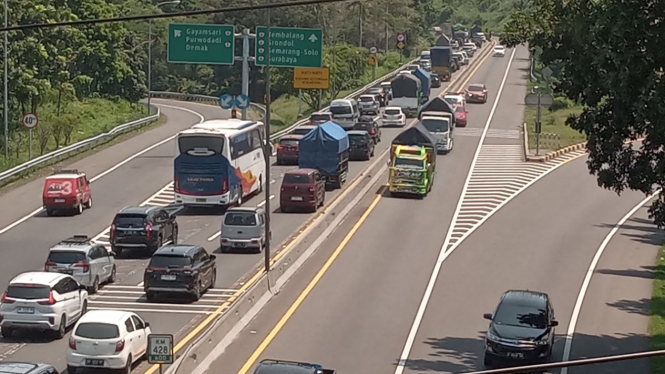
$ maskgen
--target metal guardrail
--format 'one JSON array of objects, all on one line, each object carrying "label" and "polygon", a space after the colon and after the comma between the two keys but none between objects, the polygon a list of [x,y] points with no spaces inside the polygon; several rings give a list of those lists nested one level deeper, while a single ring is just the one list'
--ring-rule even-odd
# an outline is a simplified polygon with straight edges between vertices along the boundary
[{"label": "metal guardrail", "polygon": [[64,147],[55,150],[44,155],[40,156],[0,173],[0,182],[2,182],[39,166],[48,165],[104,143],[123,133],[159,119],[161,113],[159,107],[151,106],[156,110],[155,114],[133,121],[119,125],[106,132]]},{"label": "metal guardrail", "polygon": [[[150,91],[151,98],[177,99],[177,100],[212,103],[217,106],[219,98],[211,96],[192,94],[187,94],[172,92]],[[369,89],[374,87],[385,81],[390,79],[395,76],[408,65],[415,63],[419,59],[415,59],[407,62],[398,68],[372,82],[353,92],[343,99],[351,99],[361,95]],[[307,119],[302,119],[287,127],[270,135],[270,141],[278,140],[281,137],[291,132],[298,127],[307,124],[309,120]],[[265,116],[265,106],[253,103],[250,105]],[[329,106],[321,109],[322,112],[328,112]]]}]

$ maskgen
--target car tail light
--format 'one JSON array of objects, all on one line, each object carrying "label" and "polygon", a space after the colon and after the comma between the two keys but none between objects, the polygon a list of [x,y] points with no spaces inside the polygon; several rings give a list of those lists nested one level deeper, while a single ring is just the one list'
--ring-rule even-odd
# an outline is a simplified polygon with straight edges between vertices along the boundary
[{"label": "car tail light", "polygon": [[316,190],[314,186],[310,186],[309,188],[309,192],[315,192]]},{"label": "car tail light", "polygon": [[371,135],[375,135],[376,134],[376,130],[374,129],[373,128],[370,132]]},{"label": "car tail light", "polygon": [[116,343],[115,352],[122,352],[125,346],[125,341],[123,338]]},{"label": "car tail light", "polygon": [[8,298],[8,295],[6,291],[3,294],[1,299],[0,300],[1,304],[2,303],[10,304],[15,302],[15,300]]},{"label": "car tail light", "polygon": [[82,269],[82,272],[86,273],[89,271],[90,267],[89,263],[87,261],[84,261],[74,264],[74,267],[78,267]]},{"label": "car tail light", "polygon": [[50,267],[54,267],[58,265],[57,264],[53,262],[45,262],[44,267],[44,271],[48,272],[49,270],[50,272]]},{"label": "car tail light", "polygon": [[43,305],[53,305],[57,303],[53,295],[53,292],[50,292],[49,295],[48,300],[44,301],[38,301],[38,304]]},{"label": "car tail light", "polygon": [[152,222],[148,222],[146,225],[146,236],[149,240],[150,239],[152,232],[153,227],[153,223]]},{"label": "car tail light", "polygon": [[176,193],[180,193],[179,182],[178,177],[176,176],[174,176],[174,192]]},{"label": "car tail light", "polygon": [[222,186],[222,194],[224,194],[228,192],[229,190],[229,186],[228,179],[227,177],[223,177]]},{"label": "car tail light", "polygon": [[74,337],[72,336],[70,336],[69,339],[69,348],[75,351],[77,347],[76,345],[76,341]]},{"label": "car tail light", "polygon": [[110,233],[109,234],[111,242],[113,242],[114,236],[115,238],[116,230],[116,225],[114,224],[112,224],[110,229]]},{"label": "car tail light", "polygon": [[181,272],[187,275],[194,275],[198,274],[198,270],[181,270]]}]

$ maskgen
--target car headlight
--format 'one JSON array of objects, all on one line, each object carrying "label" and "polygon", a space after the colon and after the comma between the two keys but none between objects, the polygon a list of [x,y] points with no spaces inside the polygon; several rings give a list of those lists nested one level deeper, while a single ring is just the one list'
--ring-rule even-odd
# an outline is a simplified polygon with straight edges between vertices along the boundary
[{"label": "car headlight", "polygon": [[486,339],[493,342],[499,342],[501,340],[500,337],[499,337],[495,335],[490,332],[487,332]]},{"label": "car headlight", "polygon": [[539,346],[544,346],[549,344],[549,336],[547,335],[538,340],[534,341],[535,344]]}]

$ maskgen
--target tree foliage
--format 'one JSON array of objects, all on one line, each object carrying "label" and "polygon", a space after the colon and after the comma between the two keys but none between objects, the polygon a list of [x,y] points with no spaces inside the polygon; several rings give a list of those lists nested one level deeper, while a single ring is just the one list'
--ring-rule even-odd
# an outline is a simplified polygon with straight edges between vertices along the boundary
[{"label": "tree foliage", "polygon": [[[626,189],[637,190],[648,194],[665,185],[665,86],[662,75],[665,62],[665,51],[661,46],[665,31],[665,1],[628,1],[608,0],[600,1],[570,0],[563,2],[552,0],[534,0],[532,8],[515,13],[506,27],[503,37],[508,46],[527,42],[532,47],[542,50],[541,59],[544,64],[559,64],[561,68],[556,89],[570,99],[582,103],[585,109],[580,115],[569,118],[566,124],[588,136],[587,148],[589,152],[588,168],[597,178],[599,185],[619,194]],[[651,216],[660,227],[665,226],[665,197],[660,193],[650,209]],[[642,138],[642,142],[628,142]]]}]

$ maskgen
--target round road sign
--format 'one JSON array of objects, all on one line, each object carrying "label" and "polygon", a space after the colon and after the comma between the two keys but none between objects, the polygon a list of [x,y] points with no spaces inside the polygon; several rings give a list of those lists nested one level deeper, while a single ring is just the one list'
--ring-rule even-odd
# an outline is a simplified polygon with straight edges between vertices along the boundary
[{"label": "round road sign", "polygon": [[368,59],[368,63],[371,65],[375,65],[377,64],[377,60],[376,56],[370,55]]},{"label": "round road sign", "polygon": [[400,33],[400,34],[397,35],[397,40],[400,42],[404,42],[405,40],[405,35]]},{"label": "round road sign", "polygon": [[31,129],[35,128],[38,124],[38,118],[35,114],[31,113],[27,113],[23,115],[22,122],[23,126],[29,129]]},{"label": "round road sign", "polygon": [[375,47],[371,47],[369,51],[370,51],[371,54],[373,54],[377,53],[377,48]]}]

